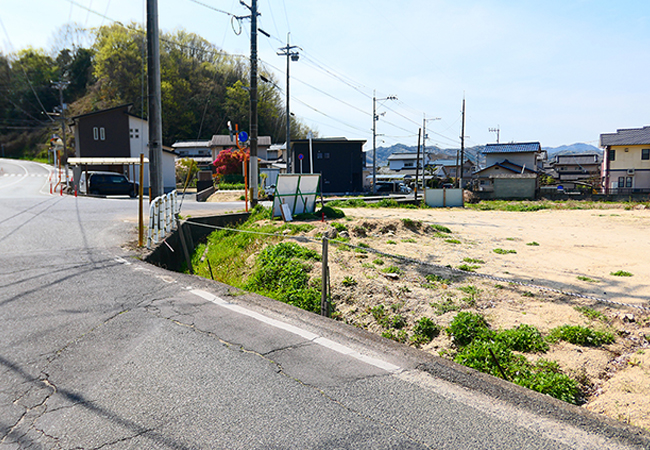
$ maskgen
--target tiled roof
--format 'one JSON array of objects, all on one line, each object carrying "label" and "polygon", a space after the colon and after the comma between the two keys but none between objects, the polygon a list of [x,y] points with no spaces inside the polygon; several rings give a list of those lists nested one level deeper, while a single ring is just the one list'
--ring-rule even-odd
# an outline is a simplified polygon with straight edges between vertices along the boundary
[{"label": "tiled roof", "polygon": [[[213,135],[209,145],[216,147],[226,147],[235,145],[235,141],[234,136],[232,142],[229,135]],[[270,136],[258,136],[258,146],[265,146],[269,147],[272,144]]]},{"label": "tiled roof", "polygon": [[209,148],[210,146],[211,141],[188,141],[184,142],[177,142],[173,144],[172,145],[173,148]]},{"label": "tiled roof", "polygon": [[602,134],[600,136],[600,146],[603,147],[615,145],[641,145],[650,144],[650,126],[645,126],[645,127],[633,129],[618,129],[616,133]]},{"label": "tiled roof", "polygon": [[492,165],[478,171],[474,174],[478,174],[494,167],[497,166],[504,169],[514,173],[521,173],[519,174],[528,173],[537,173],[536,171],[520,165],[511,162],[506,159],[506,160],[492,164]]},{"label": "tiled roof", "polygon": [[530,142],[528,143],[520,143],[498,144],[487,144],[484,148],[482,152],[483,154],[504,153],[516,153],[537,152],[541,152],[541,146],[539,142]]},{"label": "tiled roof", "polygon": [[[413,160],[417,159],[417,153],[413,152],[408,152],[410,153],[392,153],[388,158],[388,160]],[[422,158],[422,155],[420,155],[420,158]]]}]

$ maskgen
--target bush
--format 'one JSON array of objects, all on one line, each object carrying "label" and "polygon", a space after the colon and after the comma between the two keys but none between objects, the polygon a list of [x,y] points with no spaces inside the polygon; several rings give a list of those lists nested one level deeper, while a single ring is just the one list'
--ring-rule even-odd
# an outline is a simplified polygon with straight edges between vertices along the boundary
[{"label": "bush", "polygon": [[465,346],[469,344],[478,337],[484,339],[491,336],[492,332],[489,328],[488,324],[484,317],[478,314],[467,312],[459,312],[446,330],[447,334],[451,336],[455,345],[460,346]]},{"label": "bush", "polygon": [[328,206],[324,206],[314,214],[319,218],[324,214],[326,218],[331,219],[337,219],[344,218],[345,214],[342,210]]},{"label": "bush", "polygon": [[410,340],[416,345],[420,345],[429,342],[439,335],[441,327],[428,317],[423,317],[418,320],[413,328],[413,335]]},{"label": "bush", "polygon": [[496,341],[502,342],[513,350],[527,353],[544,352],[548,351],[549,346],[537,329],[529,325],[522,324],[515,328],[498,332],[495,337]]}]

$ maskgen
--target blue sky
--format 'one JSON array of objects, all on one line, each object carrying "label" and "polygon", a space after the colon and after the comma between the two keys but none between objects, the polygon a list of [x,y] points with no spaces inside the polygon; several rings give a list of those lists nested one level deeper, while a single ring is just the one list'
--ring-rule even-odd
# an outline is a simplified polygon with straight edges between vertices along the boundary
[{"label": "blue sky", "polygon": [[[583,141],[597,146],[600,133],[650,124],[650,2],[643,0],[596,1],[592,0],[537,1],[527,0],[339,0],[317,1],[293,0],[258,0],[261,27],[273,37],[258,36],[261,64],[274,73],[284,89],[286,59],[275,54],[291,32],[291,43],[302,48],[300,60],[291,64],[291,111],[322,135],[367,139],[371,148],[373,90],[379,99],[394,95],[399,100],[379,102],[382,115],[377,123],[378,147],[401,143],[415,145],[423,117],[442,119],[427,121],[428,145],[459,147],[461,99],[467,101],[466,146],[495,142],[497,136],[488,129],[500,127],[500,141],[539,141],[546,148]],[[0,0],[0,49],[4,54],[29,46],[53,49],[55,32],[65,23],[74,22],[92,28],[112,21],[143,22],[145,0]],[[160,28],[167,31],[182,28],[198,34],[230,53],[249,55],[249,28],[245,21],[241,35],[234,34],[230,17],[189,0],[159,0]],[[236,0],[199,0],[205,4],[241,16],[249,11]]]}]

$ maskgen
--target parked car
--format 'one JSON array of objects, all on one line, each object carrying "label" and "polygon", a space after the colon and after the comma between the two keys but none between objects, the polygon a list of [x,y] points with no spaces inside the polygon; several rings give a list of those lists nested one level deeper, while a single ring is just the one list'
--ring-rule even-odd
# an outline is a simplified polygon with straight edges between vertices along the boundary
[{"label": "parked car", "polygon": [[79,182],[79,193],[95,195],[128,195],[132,198],[136,197],[139,190],[139,185],[128,180],[123,174],[112,172],[87,172],[88,182],[86,186],[86,172],[82,172]]},{"label": "parked car", "polygon": [[411,193],[411,188],[401,182],[377,182],[377,188],[376,192],[386,192],[393,193],[397,192],[407,194]]}]

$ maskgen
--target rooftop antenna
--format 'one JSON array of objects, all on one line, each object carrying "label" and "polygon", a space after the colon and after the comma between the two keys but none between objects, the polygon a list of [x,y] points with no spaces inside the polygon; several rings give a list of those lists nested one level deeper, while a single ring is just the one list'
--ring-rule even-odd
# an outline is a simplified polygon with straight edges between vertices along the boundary
[{"label": "rooftop antenna", "polygon": [[489,128],[488,132],[492,132],[496,133],[496,137],[497,137],[496,141],[497,145],[499,143],[500,129],[500,125],[497,125],[497,128]]}]

